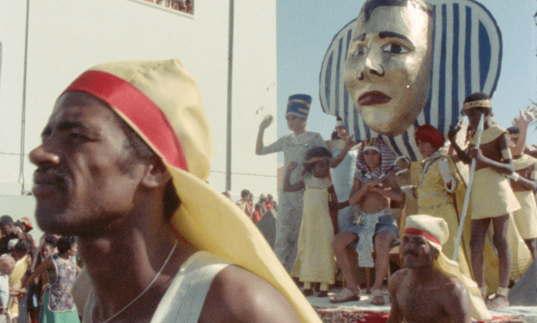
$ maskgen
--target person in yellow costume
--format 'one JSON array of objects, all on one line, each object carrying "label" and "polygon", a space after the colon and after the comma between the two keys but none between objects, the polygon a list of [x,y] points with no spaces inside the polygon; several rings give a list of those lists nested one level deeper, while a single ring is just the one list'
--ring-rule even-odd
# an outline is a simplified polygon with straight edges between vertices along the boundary
[{"label": "person in yellow costume", "polygon": [[[22,283],[22,279],[24,276],[29,266],[27,257],[31,247],[29,242],[25,240],[19,240],[15,245],[12,255],[15,260],[15,265],[13,271],[9,277],[9,283],[10,289],[16,290],[20,288]],[[19,300],[17,297],[11,296],[9,309],[8,311],[11,321],[15,323],[18,321],[19,313]],[[26,301],[25,297],[22,301]]]},{"label": "person in yellow costume", "polygon": [[[447,241],[442,247],[449,259],[452,259],[454,253],[460,221],[460,215],[457,208],[457,203],[464,202],[456,199],[456,190],[464,186],[461,181],[453,161],[440,149],[445,143],[444,135],[432,125],[427,124],[418,127],[415,133],[415,138],[421,155],[425,158],[421,163],[421,169],[418,182],[415,190],[417,198],[419,214],[427,214],[444,219],[448,226],[450,234]],[[465,236],[457,254],[457,259],[461,272],[471,279],[473,277],[470,270],[469,264],[471,260],[469,246],[469,233],[470,227],[468,224]]]},{"label": "person in yellow costume", "polygon": [[508,130],[510,138],[510,147],[514,160],[513,159],[515,174],[510,180],[511,186],[517,199],[521,205],[521,209],[514,212],[513,216],[518,230],[528,247],[532,255],[534,261],[537,257],[537,207],[535,197],[535,192],[537,189],[537,159],[523,153],[515,155],[514,150],[520,135],[520,127],[511,127],[506,130]]},{"label": "person in yellow costume", "polygon": [[[483,252],[487,231],[492,222],[494,230],[493,242],[498,252],[499,264],[499,286],[494,297],[488,301],[488,305],[491,310],[510,306],[507,297],[511,266],[511,258],[508,240],[509,213],[518,210],[520,206],[513,193],[505,176],[513,174],[513,162],[509,147],[507,131],[495,124],[492,119],[492,104],[489,96],[479,92],[470,95],[464,100],[463,111],[468,117],[471,131],[469,139],[470,147],[468,154],[460,148],[455,139],[456,134],[460,130],[460,126],[450,130],[448,136],[460,160],[466,164],[470,164],[475,159],[475,170],[471,190],[470,204],[472,208],[471,239],[472,266],[475,279],[483,294],[486,293]],[[481,119],[483,119],[483,130],[479,147],[475,148],[479,134],[477,130]]]},{"label": "person in yellow costume", "polygon": [[253,223],[227,198],[207,184],[212,152],[212,143],[207,120],[196,81],[177,59],[159,61],[132,61],[108,63],[96,66],[81,74],[58,98],[50,118],[42,133],[42,143],[30,153],[30,159],[36,166],[33,191],[37,201],[36,215],[39,226],[46,232],[78,236],[80,249],[91,282],[83,312],[83,322],[320,322],[319,318],[295,285]]}]

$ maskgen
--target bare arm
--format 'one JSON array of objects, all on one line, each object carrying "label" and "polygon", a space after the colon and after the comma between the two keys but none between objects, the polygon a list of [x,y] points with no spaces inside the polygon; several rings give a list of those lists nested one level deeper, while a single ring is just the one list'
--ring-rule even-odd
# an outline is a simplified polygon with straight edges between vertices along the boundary
[{"label": "bare arm", "polygon": [[444,310],[448,313],[450,321],[453,322],[470,323],[472,322],[471,315],[472,308],[471,305],[470,295],[466,287],[460,280],[456,279],[454,283],[453,289],[448,297],[443,298],[444,302]]},{"label": "bare arm", "polygon": [[471,162],[471,158],[463,151],[457,143],[456,140],[456,136],[458,132],[459,132],[461,128],[462,120],[454,127],[451,127],[451,128],[448,133],[448,138],[451,144],[451,148],[453,148],[454,149],[459,160],[466,164],[468,164]]},{"label": "bare arm", "polygon": [[208,322],[236,322],[269,323],[273,322],[292,323],[300,323],[298,315],[287,299],[274,287],[265,280],[246,270],[235,266],[228,266],[216,276],[208,292],[200,317],[199,322],[203,323]]},{"label": "bare arm", "polygon": [[[471,151],[472,158],[475,158],[479,163],[488,167],[501,174],[510,175],[514,172],[514,168],[512,158],[506,158],[501,162],[496,161],[488,158],[483,155],[480,149],[474,147]],[[509,140],[506,133],[498,138],[499,142],[499,146],[502,151],[507,151],[510,157],[509,145],[508,147]]]},{"label": "bare arm", "polygon": [[[523,173],[519,173],[519,178],[515,181],[522,185],[525,189],[533,191],[537,191],[537,178],[534,178],[536,170],[537,164],[536,164],[532,166],[534,167],[529,168]],[[510,181],[514,181],[513,177]]]},{"label": "bare arm", "polygon": [[40,274],[53,267],[53,262],[52,257],[49,257],[36,268],[34,272],[29,276],[24,285],[21,289],[21,293],[26,293],[26,291],[33,280],[39,276]]},{"label": "bare arm", "polygon": [[333,152],[333,147],[330,141],[331,140],[327,140],[326,142],[325,140],[325,143],[328,149],[332,154]]},{"label": "bare arm", "polygon": [[403,314],[399,306],[398,301],[396,295],[397,295],[397,291],[402,280],[404,276],[404,273],[401,269],[393,274],[390,280],[388,288],[391,305],[390,314],[387,323],[403,323]]},{"label": "bare arm", "polygon": [[517,117],[512,121],[513,125],[518,126],[520,129],[519,137],[515,146],[512,150],[513,155],[516,156],[520,155],[524,150],[526,146],[526,141],[527,131],[529,126],[537,117],[537,108],[533,107],[534,108],[527,107],[526,111],[522,113],[522,110],[519,110],[519,117]]},{"label": "bare arm", "polygon": [[264,132],[267,127],[272,123],[273,117],[269,115],[270,116],[265,117],[261,123],[259,127],[259,129],[256,144],[256,149],[255,151],[256,155],[262,155],[262,150],[264,146],[263,141]]},{"label": "bare arm", "polygon": [[404,194],[401,190],[399,185],[397,182],[394,172],[390,172],[386,180],[388,185],[387,187],[377,186],[371,188],[371,190],[376,192],[394,201],[402,202],[405,198]]},{"label": "bare arm", "polygon": [[294,162],[290,162],[287,167],[287,168],[284,179],[283,187],[283,191],[286,192],[293,192],[298,191],[304,188],[305,186],[304,181],[302,180],[294,184],[291,184],[290,181],[291,172],[297,168],[298,164]]},{"label": "bare arm", "polygon": [[[330,166],[331,168],[335,168],[341,163],[348,153],[349,151],[356,143],[353,139],[353,138],[352,134],[347,140],[344,147],[340,153],[336,156],[335,156],[331,159]],[[332,151],[331,147],[330,150]]]},{"label": "bare arm", "polygon": [[533,181],[527,179],[523,177],[520,177],[517,181],[525,188],[532,191],[536,191],[537,189],[537,180]]},{"label": "bare arm", "polygon": [[353,186],[350,193],[349,199],[348,201],[350,205],[359,205],[363,197],[369,190],[369,185],[367,185],[373,181],[371,181],[366,184],[364,184],[359,180],[355,177],[354,180]]}]

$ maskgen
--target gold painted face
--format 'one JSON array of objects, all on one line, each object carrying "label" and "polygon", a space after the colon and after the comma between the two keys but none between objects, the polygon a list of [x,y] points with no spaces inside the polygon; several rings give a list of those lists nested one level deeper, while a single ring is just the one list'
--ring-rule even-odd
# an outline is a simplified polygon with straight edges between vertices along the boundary
[{"label": "gold painted face", "polygon": [[394,136],[402,134],[416,119],[423,109],[426,103],[429,89],[432,57],[432,19],[423,10],[410,6],[380,6],[373,10],[369,20],[366,23],[363,12],[358,18],[349,49],[345,66],[344,78],[345,84],[359,112],[368,126],[373,130],[385,135]]}]

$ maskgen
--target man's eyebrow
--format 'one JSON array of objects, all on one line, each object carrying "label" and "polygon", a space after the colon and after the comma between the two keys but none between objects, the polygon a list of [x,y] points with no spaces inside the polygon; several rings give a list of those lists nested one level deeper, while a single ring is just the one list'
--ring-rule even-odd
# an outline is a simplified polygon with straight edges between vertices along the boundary
[{"label": "man's eyebrow", "polygon": [[399,38],[411,43],[412,43],[409,38],[404,35],[397,33],[389,31],[381,31],[383,32],[379,32],[379,37],[382,38]]},{"label": "man's eyebrow", "polygon": [[52,127],[50,126],[46,126],[41,133],[41,137],[43,138],[51,134],[52,130]]},{"label": "man's eyebrow", "polygon": [[87,128],[83,123],[76,121],[61,121],[63,122],[59,122],[56,127],[59,130],[70,130],[75,128],[79,128],[83,130],[87,130]]},{"label": "man's eyebrow", "polygon": [[351,42],[358,41],[356,40],[361,41],[362,41],[366,38],[366,34],[364,33],[362,34],[361,34],[355,37],[351,40]]}]

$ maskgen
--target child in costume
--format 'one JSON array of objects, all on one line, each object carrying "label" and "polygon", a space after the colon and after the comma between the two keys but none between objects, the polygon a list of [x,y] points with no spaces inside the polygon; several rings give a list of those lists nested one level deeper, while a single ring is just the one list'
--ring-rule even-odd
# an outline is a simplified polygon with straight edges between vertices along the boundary
[{"label": "child in costume", "polygon": [[[421,161],[421,171],[419,177],[418,183],[415,188],[418,206],[418,214],[426,214],[444,219],[448,226],[450,234],[446,242],[443,246],[443,250],[450,260],[454,254],[459,224],[460,215],[456,206],[462,206],[463,200],[456,201],[455,192],[461,181],[453,161],[444,153],[440,149],[445,143],[444,135],[432,125],[426,124],[418,127],[414,135],[420,152],[425,159]],[[471,278],[472,277],[469,265],[470,259],[469,241],[464,240],[459,247],[457,255],[457,261],[462,273]],[[468,225],[467,230],[471,229]]]},{"label": "child in costume", "polygon": [[[293,173],[291,179],[294,183],[302,180],[302,168],[306,151],[314,147],[326,147],[324,140],[318,133],[307,131],[306,122],[312,100],[310,95],[302,94],[296,94],[289,97],[287,108],[286,116],[288,127],[293,133],[284,136],[268,146],[264,146],[263,141],[264,130],[272,123],[272,116],[266,117],[261,123],[259,129],[256,146],[256,155],[264,155],[283,151],[284,157],[284,169],[287,168],[290,162],[295,162],[298,166],[298,171]],[[280,187],[279,205],[277,214],[276,233],[276,238],[274,248],[274,252],[289,273],[295,261],[297,252],[297,243],[304,205],[303,200],[304,190],[300,190],[295,192],[283,192]]]},{"label": "child in costume", "polygon": [[[494,297],[487,300],[489,309],[497,309],[509,306],[507,298],[511,264],[510,253],[507,236],[509,220],[509,213],[521,208],[505,176],[510,176],[513,172],[513,163],[511,153],[509,149],[509,138],[506,130],[493,123],[492,118],[492,107],[490,97],[483,93],[474,93],[465,99],[462,113],[468,115],[470,131],[468,151],[463,151],[458,145],[455,139],[456,134],[460,129],[460,125],[450,130],[448,136],[452,145],[461,161],[467,164],[471,163],[473,158],[477,161],[471,189],[470,205],[472,210],[471,241],[472,266],[475,279],[482,293],[486,296],[486,289],[484,273],[484,261],[483,252],[486,233],[491,222],[494,230],[493,242],[498,252],[499,264],[499,286]],[[478,126],[483,116],[483,130],[479,149],[475,148],[478,136]]]},{"label": "child in costume", "polygon": [[335,260],[331,245],[334,237],[334,230],[330,215],[330,208],[337,209],[349,206],[348,202],[338,203],[332,183],[329,177],[330,161],[332,156],[329,150],[323,147],[315,147],[307,151],[305,158],[304,171],[304,179],[292,184],[290,182],[291,173],[299,166],[292,161],[288,166],[285,176],[283,188],[284,192],[294,192],[306,188],[304,195],[304,210],[298,242],[298,250],[297,257],[291,272],[291,277],[296,277],[304,283],[304,295],[309,296],[313,295],[311,284],[315,282],[321,283],[319,297],[326,297],[329,285],[335,283]]},{"label": "child in costume", "polygon": [[[353,140],[353,136],[349,134],[342,119],[338,117],[336,123],[335,131],[333,132],[331,140],[326,142],[329,149],[334,157],[331,160],[330,166],[331,168],[331,175],[336,193],[339,200],[347,200],[349,196],[352,186],[356,164],[358,144]],[[339,233],[349,228],[353,225],[354,215],[351,205],[338,211],[338,225]]]},{"label": "child in costume", "polygon": [[[353,186],[349,199],[350,205],[360,205],[360,213],[355,221],[356,225],[338,234],[334,240],[333,247],[337,262],[346,280],[346,287],[330,301],[334,303],[341,303],[350,301],[359,300],[360,289],[354,276],[350,260],[346,250],[348,246],[358,242],[356,248],[358,255],[358,259],[360,267],[375,267],[375,281],[373,285],[373,292],[372,305],[383,305],[385,301],[382,295],[382,287],[389,263],[389,247],[398,238],[399,232],[396,222],[391,212],[390,201],[404,201],[404,196],[397,182],[395,173],[400,169],[394,164],[396,160],[395,156],[384,142],[379,138],[363,140],[358,150],[357,165]],[[372,251],[376,251],[376,257],[373,263]]]},{"label": "child in costume", "polygon": [[[517,199],[521,206],[521,209],[515,211],[513,215],[518,231],[526,243],[532,255],[534,261],[537,256],[537,208],[534,194],[537,189],[537,159],[523,153],[517,155],[513,155],[514,168],[515,172],[510,180],[511,186]],[[507,129],[510,137],[510,148],[513,153],[518,141],[520,137],[520,128],[516,127],[511,127]]]}]

